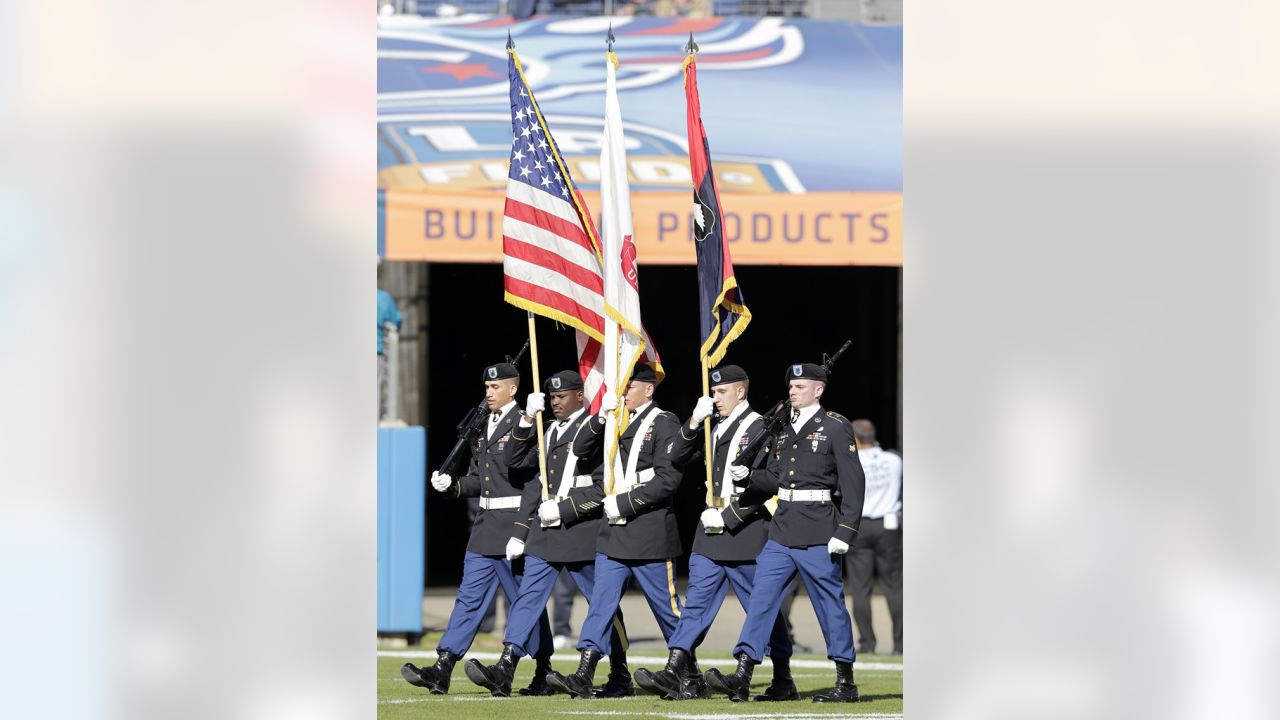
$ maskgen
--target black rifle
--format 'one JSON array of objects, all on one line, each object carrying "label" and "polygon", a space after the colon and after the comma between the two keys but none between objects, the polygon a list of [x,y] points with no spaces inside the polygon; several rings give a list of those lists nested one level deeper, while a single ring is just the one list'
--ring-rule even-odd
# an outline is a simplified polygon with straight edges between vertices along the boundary
[{"label": "black rifle", "polygon": [[[467,457],[466,453],[470,444],[486,430],[489,411],[486,399],[482,399],[478,405],[471,408],[457,426],[458,439],[442,464],[439,473],[448,474],[455,478],[464,473],[466,469]],[[507,358],[510,363],[518,365],[530,345],[527,339],[515,359]]]},{"label": "black rifle", "polygon": [[[739,452],[733,465],[739,465],[749,468],[754,467],[760,453],[772,442],[791,414],[789,398],[780,401],[767,413],[763,415],[764,420],[761,428]],[[850,345],[852,340],[847,340],[833,356],[825,358],[822,367],[829,375],[834,364]],[[735,481],[735,484],[745,485],[748,479],[743,477],[742,481]]]}]

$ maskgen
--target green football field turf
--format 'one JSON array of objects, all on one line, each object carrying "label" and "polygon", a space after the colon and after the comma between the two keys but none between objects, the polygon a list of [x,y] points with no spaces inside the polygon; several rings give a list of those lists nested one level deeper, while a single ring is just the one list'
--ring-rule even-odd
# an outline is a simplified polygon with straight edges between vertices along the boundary
[{"label": "green football field turf", "polygon": [[[843,716],[901,718],[903,705],[903,677],[900,657],[859,656],[858,663],[871,665],[870,669],[855,668],[855,680],[863,700],[852,704],[817,704],[809,697],[834,685],[834,668],[824,657],[796,655],[796,660],[820,661],[822,667],[793,667],[793,676],[802,697],[799,702],[771,703],[760,702],[734,703],[723,697],[679,702],[666,701],[637,689],[635,697],[605,700],[576,700],[564,695],[535,698],[492,698],[486,690],[469,682],[462,667],[465,660],[455,666],[449,695],[433,695],[404,681],[399,668],[407,661],[420,667],[434,662],[433,657],[395,657],[404,651],[380,650],[378,660],[378,719],[385,720],[416,718],[485,719],[544,717],[583,718],[646,718],[667,717],[677,720],[728,720],[732,716],[767,715],[773,718],[802,718],[818,716]],[[698,657],[703,670],[716,666],[726,673],[735,665],[726,653]],[[567,674],[577,668],[577,654],[573,650],[556,653],[555,669]],[[767,662],[756,668],[752,690],[760,692],[769,684],[771,667]],[[515,687],[527,686],[532,674],[533,661],[525,660],[518,665]],[[645,666],[656,672],[664,663],[660,660],[653,662],[630,662],[630,670]],[[608,671],[607,661],[602,661],[596,672],[596,685],[603,683]],[[635,651],[635,657],[657,657],[659,650]],[[482,663],[492,664],[493,660],[480,659]],[[425,642],[422,649],[433,647]]]}]

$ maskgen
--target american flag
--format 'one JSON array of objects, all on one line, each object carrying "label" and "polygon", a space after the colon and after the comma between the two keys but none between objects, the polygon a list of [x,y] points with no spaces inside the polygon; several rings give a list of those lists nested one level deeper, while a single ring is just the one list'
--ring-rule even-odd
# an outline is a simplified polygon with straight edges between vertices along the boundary
[{"label": "american flag", "polygon": [[605,324],[604,291],[600,246],[591,216],[562,158],[523,73],[518,56],[510,45],[508,49],[513,138],[503,226],[505,301],[529,311],[557,320],[576,329],[579,367],[590,412],[598,411],[604,382],[601,348]]}]

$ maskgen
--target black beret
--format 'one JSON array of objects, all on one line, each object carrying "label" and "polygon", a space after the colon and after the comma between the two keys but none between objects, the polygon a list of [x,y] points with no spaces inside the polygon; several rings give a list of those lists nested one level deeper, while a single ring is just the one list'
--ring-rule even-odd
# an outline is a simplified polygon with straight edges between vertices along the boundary
[{"label": "black beret", "polygon": [[482,381],[487,382],[503,379],[520,378],[519,372],[515,365],[511,363],[503,362],[489,366],[484,370]]},{"label": "black beret", "polygon": [[788,381],[796,379],[808,379],[827,382],[827,372],[821,365],[812,363],[798,363],[789,366],[786,375]]},{"label": "black beret", "polygon": [[725,365],[715,369],[710,372],[710,385],[713,386],[748,380],[748,375],[742,368],[736,365]]},{"label": "black beret", "polygon": [[633,371],[630,380],[631,382],[638,381],[652,383],[656,385],[658,381],[657,375],[654,369],[649,364],[638,364]]},{"label": "black beret", "polygon": [[549,377],[544,382],[544,392],[553,392],[573,390],[579,390],[583,388],[583,382],[579,373],[570,370],[566,370],[557,373]]}]

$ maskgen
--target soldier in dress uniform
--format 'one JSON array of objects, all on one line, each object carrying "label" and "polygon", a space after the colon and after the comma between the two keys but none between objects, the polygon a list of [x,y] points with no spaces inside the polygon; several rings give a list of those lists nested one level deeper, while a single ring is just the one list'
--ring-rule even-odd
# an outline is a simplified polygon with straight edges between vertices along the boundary
[{"label": "soldier in dress uniform", "polygon": [[[669,657],[665,668],[654,674],[643,668],[636,671],[636,681],[644,690],[672,699],[686,699],[706,696],[706,684],[697,668],[694,652],[703,641],[731,586],[745,611],[748,606],[756,570],[755,560],[767,540],[770,516],[764,505],[770,496],[753,488],[743,491],[733,483],[727,471],[735,461],[753,466],[760,464],[738,454],[761,429],[762,417],[751,409],[747,401],[749,375],[738,365],[727,365],[710,371],[711,397],[700,398],[689,422],[681,427],[681,438],[695,447],[700,447],[704,419],[711,415],[713,406],[720,414],[713,431],[712,460],[712,506],[702,512],[689,562],[689,579],[682,616],[669,642]],[[793,648],[788,627],[780,612],[775,620],[769,641],[774,670],[772,684],[757,700],[767,701],[800,699],[788,666]]]},{"label": "soldier in dress uniform", "polygon": [[[682,477],[678,465],[679,421],[673,414],[659,409],[652,399],[659,378],[651,367],[643,364],[635,369],[624,393],[625,406],[630,412],[630,421],[621,436],[614,468],[613,494],[605,494],[603,489],[592,488],[584,503],[575,501],[571,511],[580,513],[604,506],[606,519],[597,538],[595,560],[595,582],[588,615],[579,636],[580,663],[576,672],[566,676],[552,670],[547,679],[553,688],[577,697],[589,696],[597,662],[611,650],[610,634],[613,620],[628,580],[634,576],[643,591],[665,638],[672,636],[682,608],[675,590],[673,559],[682,552],[671,499]],[[613,393],[607,393],[600,412],[576,437],[572,450],[578,456],[588,456],[601,445],[606,431],[606,416],[617,404]]]},{"label": "soldier in dress uniform", "polygon": [[815,702],[852,702],[859,699],[851,668],[855,657],[850,617],[844,603],[841,563],[856,535],[861,518],[865,481],[855,444],[851,423],[839,414],[824,410],[819,403],[827,381],[827,372],[820,364],[800,363],[788,367],[789,398],[793,413],[789,422],[778,435],[766,469],[755,471],[735,464],[729,472],[736,480],[749,480],[748,487],[778,497],[778,508],[770,524],[769,538],[757,559],[755,583],[739,642],[733,651],[739,665],[727,677],[714,668],[705,673],[709,687],[737,701],[748,698],[753,667],[761,661],[782,600],[783,591],[797,572],[806,587],[826,642],[828,655],[836,664],[836,688],[813,698]]},{"label": "soldier in dress uniform", "polygon": [[[549,393],[554,419],[548,422],[544,432],[549,500],[541,502],[541,481],[526,483],[521,515],[514,523],[513,536],[509,543],[508,556],[524,556],[524,573],[518,595],[509,614],[502,653],[496,664],[486,667],[473,658],[463,667],[469,679],[498,696],[509,696],[518,659],[528,654],[528,645],[562,569],[566,571],[586,598],[592,597],[596,538],[603,523],[603,510],[598,506],[592,511],[575,512],[589,487],[599,496],[603,478],[600,451],[580,458],[571,451],[573,438],[592,416],[584,406],[583,382],[578,372],[567,370],[554,374],[544,382],[545,395]],[[515,427],[507,450],[510,467],[538,469],[537,432],[529,420],[522,418]],[[611,666],[626,668],[626,638],[619,614],[611,634]],[[551,663],[539,659],[531,686],[520,691],[521,695],[554,695],[545,679]],[[545,407],[544,393],[531,393],[526,403],[527,410],[535,412]]]},{"label": "soldier in dress uniform", "polygon": [[[520,565],[512,563],[507,551],[520,510],[524,485],[534,479],[535,473],[519,468],[509,468],[506,449],[520,413],[514,398],[519,384],[519,372],[513,364],[504,362],[489,366],[483,372],[486,401],[490,414],[485,434],[472,446],[472,458],[467,475],[454,479],[448,474],[433,472],[430,483],[435,490],[460,498],[479,497],[480,509],[474,520],[464,559],[462,582],[444,634],[437,645],[438,661],[432,666],[420,669],[410,662],[401,667],[402,676],[411,684],[428,689],[434,694],[448,693],[453,667],[471,645],[485,613],[500,586],[510,604],[518,594]],[[552,651],[550,627],[544,612],[539,622],[539,634],[530,642],[529,653],[548,662]]]}]

